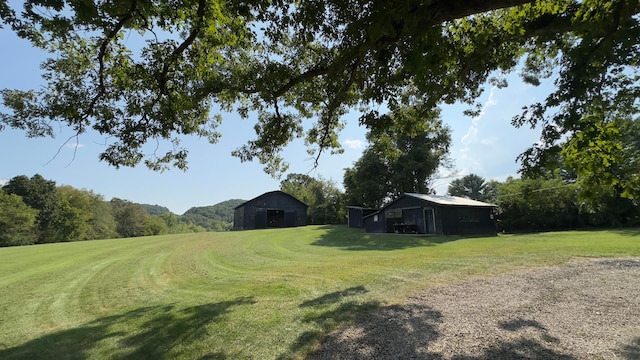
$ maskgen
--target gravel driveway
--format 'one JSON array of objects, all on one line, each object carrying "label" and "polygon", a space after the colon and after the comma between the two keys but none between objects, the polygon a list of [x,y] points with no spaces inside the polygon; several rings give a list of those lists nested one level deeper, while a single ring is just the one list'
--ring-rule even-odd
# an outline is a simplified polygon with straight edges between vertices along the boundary
[{"label": "gravel driveway", "polygon": [[581,259],[559,266],[530,269],[488,278],[477,279],[429,290],[407,300],[405,304],[385,307],[347,329],[332,334],[313,358],[318,359],[449,359],[464,360],[499,359],[640,359],[640,258],[622,258],[618,259]]}]

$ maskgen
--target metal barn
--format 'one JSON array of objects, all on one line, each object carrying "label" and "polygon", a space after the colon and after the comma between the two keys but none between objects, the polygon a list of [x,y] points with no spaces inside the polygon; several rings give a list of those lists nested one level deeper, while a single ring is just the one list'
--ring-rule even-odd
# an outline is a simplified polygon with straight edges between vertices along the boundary
[{"label": "metal barn", "polygon": [[307,224],[307,210],[308,206],[291,195],[280,191],[274,191],[265,193],[238,206],[234,210],[234,230],[242,230],[289,227],[303,226]]},{"label": "metal barn", "polygon": [[427,234],[463,235],[470,234],[496,234],[496,227],[493,210],[495,205],[459,197],[431,195],[410,193],[406,193],[397,199],[376,212],[364,217],[363,222],[367,233],[404,233]]}]

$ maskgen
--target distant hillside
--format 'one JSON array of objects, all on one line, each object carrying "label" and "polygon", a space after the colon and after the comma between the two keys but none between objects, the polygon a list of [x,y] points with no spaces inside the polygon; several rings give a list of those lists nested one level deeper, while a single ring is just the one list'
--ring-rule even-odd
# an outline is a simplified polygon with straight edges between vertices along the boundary
[{"label": "distant hillside", "polygon": [[235,199],[231,199],[211,206],[197,207],[193,207],[186,211],[181,217],[181,221],[190,222],[196,225],[201,226],[210,231],[223,231],[232,229],[233,225],[233,218],[234,208],[246,201],[247,200]]},{"label": "distant hillside", "polygon": [[159,205],[141,204],[140,204],[148,214],[153,215],[160,215],[166,213],[171,213],[171,211],[167,208]]}]

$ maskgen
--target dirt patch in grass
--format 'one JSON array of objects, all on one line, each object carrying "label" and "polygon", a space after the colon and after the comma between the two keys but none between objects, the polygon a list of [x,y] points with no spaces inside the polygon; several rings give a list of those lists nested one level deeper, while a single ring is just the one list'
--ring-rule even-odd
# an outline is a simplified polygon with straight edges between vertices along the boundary
[{"label": "dirt patch in grass", "polygon": [[348,328],[331,334],[312,358],[317,359],[444,359],[467,360],[496,359],[640,359],[640,258],[603,259],[577,259],[565,265],[525,270],[488,278],[476,279],[448,286],[435,288],[408,299],[406,303],[383,308]]}]

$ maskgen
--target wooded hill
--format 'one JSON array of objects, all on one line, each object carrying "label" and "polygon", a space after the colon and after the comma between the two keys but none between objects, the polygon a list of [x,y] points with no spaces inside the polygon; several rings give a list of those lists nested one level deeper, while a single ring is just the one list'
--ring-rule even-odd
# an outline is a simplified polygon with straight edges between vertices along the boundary
[{"label": "wooded hill", "polygon": [[211,206],[193,207],[186,211],[180,218],[182,221],[200,226],[210,231],[224,231],[231,230],[233,226],[234,208],[246,201],[241,199],[230,199]]}]

